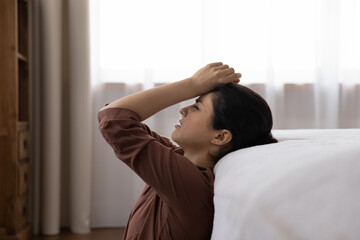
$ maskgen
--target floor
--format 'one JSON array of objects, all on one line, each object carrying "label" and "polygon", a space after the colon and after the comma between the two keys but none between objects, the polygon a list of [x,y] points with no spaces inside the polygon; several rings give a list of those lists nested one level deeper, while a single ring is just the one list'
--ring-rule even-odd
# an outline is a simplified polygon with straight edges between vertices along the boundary
[{"label": "floor", "polygon": [[33,235],[32,240],[121,240],[124,232],[124,228],[99,228],[95,229],[92,229],[90,234],[74,234],[69,231],[70,230],[64,229],[61,231],[60,235],[52,236],[34,236]]}]

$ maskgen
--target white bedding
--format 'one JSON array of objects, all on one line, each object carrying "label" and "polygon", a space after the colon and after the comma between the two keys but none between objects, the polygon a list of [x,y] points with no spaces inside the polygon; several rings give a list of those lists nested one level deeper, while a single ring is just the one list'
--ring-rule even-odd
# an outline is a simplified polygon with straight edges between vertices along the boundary
[{"label": "white bedding", "polygon": [[214,169],[215,175],[214,201],[215,207],[215,213],[212,240],[249,240],[312,239],[316,240],[349,239],[360,240],[360,129],[336,129],[334,130],[276,130],[272,132],[280,143],[253,147],[236,151],[226,156],[218,162]]}]

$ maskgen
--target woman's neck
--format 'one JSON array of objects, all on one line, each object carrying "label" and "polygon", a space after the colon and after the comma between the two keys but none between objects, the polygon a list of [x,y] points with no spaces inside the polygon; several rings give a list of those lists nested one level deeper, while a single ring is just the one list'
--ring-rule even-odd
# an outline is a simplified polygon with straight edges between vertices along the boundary
[{"label": "woman's neck", "polygon": [[208,151],[198,151],[194,152],[187,150],[189,151],[184,150],[184,156],[190,160],[193,163],[198,166],[203,167],[209,168],[213,168],[215,164],[214,163],[212,160],[211,156],[209,155]]}]

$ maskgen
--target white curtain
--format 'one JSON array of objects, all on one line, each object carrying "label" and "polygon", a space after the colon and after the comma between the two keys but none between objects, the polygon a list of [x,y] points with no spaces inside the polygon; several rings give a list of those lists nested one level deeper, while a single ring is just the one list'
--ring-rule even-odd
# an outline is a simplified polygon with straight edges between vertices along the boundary
[{"label": "white curtain", "polygon": [[[175,1],[155,0],[151,1],[141,0],[131,2],[110,0],[92,0],[91,24],[92,28],[93,84],[100,84],[104,82],[143,83],[145,88],[151,87],[156,83],[172,82],[190,76],[195,70],[212,61],[222,61],[231,65],[243,74],[242,84],[263,84],[265,88],[264,96],[274,111],[275,127],[280,128],[298,127],[325,128],[350,127],[341,119],[355,111],[359,115],[359,109],[356,104],[341,106],[342,101],[355,100],[358,95],[357,87],[360,83],[360,4],[358,0],[257,0],[250,1],[240,0],[193,0]],[[307,119],[312,123],[307,125],[289,123],[285,107],[285,89],[290,84],[296,84],[299,90],[304,88],[304,84],[310,84],[312,88],[311,101],[313,112]],[[308,111],[309,106],[296,106],[297,109]],[[344,108],[350,110],[344,117],[340,112],[344,113]]]},{"label": "white curtain", "polygon": [[[243,74],[242,82],[262,95],[272,107],[275,129],[310,128],[360,128],[360,2],[356,0],[191,0],[176,1],[156,0],[151,1],[143,0],[135,1],[91,0],[91,30],[92,80],[94,96],[93,115],[105,104],[125,95],[164,83],[179,80],[190,76],[199,68],[212,61],[221,61],[234,67]],[[93,167],[92,226],[125,226],[128,215],[144,183],[113,155],[112,151],[102,139],[94,121],[93,128]],[[178,109],[187,103],[181,103],[157,114],[146,122],[152,129],[169,137],[179,116]]]},{"label": "white curtain", "polygon": [[33,145],[32,150],[32,184],[32,223],[34,233],[49,235],[59,234],[60,227],[69,227],[74,233],[86,233],[90,231],[91,184],[91,164],[92,160],[91,151],[91,124],[93,116],[91,114],[91,96],[89,48],[89,21],[88,0],[69,1],[45,0],[32,0],[31,5],[31,34],[32,112],[31,116]]}]

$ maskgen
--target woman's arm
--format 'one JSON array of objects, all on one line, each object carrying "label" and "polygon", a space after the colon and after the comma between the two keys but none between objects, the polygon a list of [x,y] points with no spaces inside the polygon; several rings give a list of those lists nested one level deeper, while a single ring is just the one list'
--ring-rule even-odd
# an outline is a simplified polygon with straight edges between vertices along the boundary
[{"label": "woman's arm", "polygon": [[100,110],[108,108],[123,108],[131,110],[137,113],[140,117],[142,121],[153,115],[163,109],[182,101],[198,96],[207,92],[219,85],[231,82],[238,82],[242,74],[235,73],[233,68],[228,68],[230,67],[219,62],[209,64],[198,71],[191,77],[183,80],[154,88],[130,95],[117,100],[116,100]]}]

